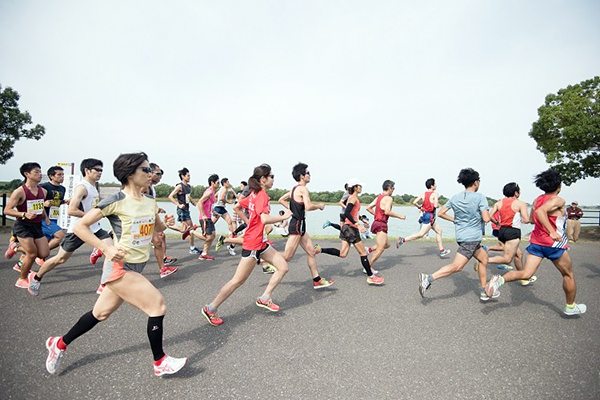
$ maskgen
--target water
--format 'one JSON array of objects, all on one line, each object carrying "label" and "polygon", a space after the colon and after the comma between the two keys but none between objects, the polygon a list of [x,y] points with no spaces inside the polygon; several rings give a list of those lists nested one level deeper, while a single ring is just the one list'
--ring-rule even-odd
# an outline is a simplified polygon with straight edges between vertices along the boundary
[{"label": "water", "polygon": [[[335,223],[339,223],[339,215],[341,207],[334,205],[326,205],[324,210],[311,211],[306,213],[307,227],[307,231],[310,235],[317,236],[337,236],[340,232],[330,227],[323,230],[322,226],[327,219]],[[407,236],[417,232],[421,229],[418,221],[420,212],[415,206],[394,206],[393,211],[399,214],[406,215],[406,220],[399,220],[395,218],[390,218],[388,224],[389,228],[388,232],[390,236]],[[455,234],[454,229],[454,225],[450,222],[437,217],[437,222],[443,231],[443,238],[454,238]],[[176,216],[176,206],[170,202],[161,202],[157,205],[168,213]],[[221,219],[216,224],[217,233],[222,234],[228,234],[227,223]],[[198,208],[192,206],[190,209],[192,221],[198,221],[199,215]],[[271,215],[274,216],[284,207],[279,204],[271,204]],[[531,231],[533,226],[528,224],[523,226],[522,231],[523,237]],[[361,207],[361,214],[367,215],[370,221],[373,222],[373,216],[366,211],[366,207]],[[486,235],[491,236],[491,224],[486,224]],[[109,228],[108,220],[103,219],[102,224],[104,229]],[[233,213],[233,206],[228,204],[227,208],[230,213]],[[430,239],[435,237],[434,231],[430,231],[429,235]]]}]

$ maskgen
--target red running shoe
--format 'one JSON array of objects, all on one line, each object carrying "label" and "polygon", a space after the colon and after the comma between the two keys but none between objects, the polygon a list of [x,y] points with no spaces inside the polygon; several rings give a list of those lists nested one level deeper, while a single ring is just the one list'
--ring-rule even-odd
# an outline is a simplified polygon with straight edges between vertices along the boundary
[{"label": "red running shoe", "polygon": [[223,321],[216,313],[210,312],[207,306],[204,306],[202,310],[202,314],[207,320],[209,324],[213,326],[217,326],[222,325]]},{"label": "red running shoe", "polygon": [[160,278],[164,278],[176,272],[179,268],[175,266],[171,267],[168,267],[166,266],[162,268],[159,273]]},{"label": "red running shoe", "polygon": [[262,308],[264,308],[270,311],[275,312],[276,312],[280,310],[280,308],[277,304],[273,303],[271,299],[267,300],[269,301],[263,302],[259,297],[256,302],[256,305]]},{"label": "red running shoe", "polygon": [[19,245],[17,242],[11,242],[9,245],[9,246],[5,253],[5,258],[10,259],[18,252],[16,251]]},{"label": "red running shoe", "polygon": [[96,248],[95,247],[90,255],[90,261],[93,266],[95,266],[97,262],[103,255],[103,253],[98,249]]},{"label": "red running shoe", "polygon": [[206,254],[202,254],[197,258],[200,260],[214,260],[215,258]]}]

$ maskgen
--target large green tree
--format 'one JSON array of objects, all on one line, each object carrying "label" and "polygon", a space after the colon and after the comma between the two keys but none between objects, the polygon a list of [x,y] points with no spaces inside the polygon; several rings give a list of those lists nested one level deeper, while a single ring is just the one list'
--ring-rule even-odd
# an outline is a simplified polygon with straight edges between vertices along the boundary
[{"label": "large green tree", "polygon": [[560,90],[555,94],[547,94],[545,104],[538,109],[539,119],[534,123],[529,134],[537,143],[537,147],[546,157],[547,162],[551,164],[553,168],[560,172],[564,182],[568,185],[586,177],[600,177],[600,76]]},{"label": "large green tree", "polygon": [[21,112],[18,107],[18,102],[20,98],[19,93],[7,86],[3,91],[0,84],[0,164],[5,164],[14,154],[12,150],[15,142],[22,138],[39,140],[45,133],[45,128],[39,124],[27,130],[25,126],[32,123],[32,119],[30,115],[27,111]]}]

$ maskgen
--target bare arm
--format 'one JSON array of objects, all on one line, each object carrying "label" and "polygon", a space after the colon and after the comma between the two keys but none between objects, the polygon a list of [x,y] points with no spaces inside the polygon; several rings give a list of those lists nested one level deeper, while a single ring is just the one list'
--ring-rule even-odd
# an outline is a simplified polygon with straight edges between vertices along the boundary
[{"label": "bare arm", "polygon": [[243,214],[243,210],[240,204],[238,203],[236,204],[235,204],[233,208],[234,210],[237,214],[246,224],[248,223],[248,219],[244,213]]},{"label": "bare arm", "polygon": [[279,198],[278,202],[283,205],[286,209],[290,209],[289,202],[290,201],[288,201],[291,196],[291,191],[284,194],[284,195]]},{"label": "bare arm", "polygon": [[377,199],[376,197],[366,208],[366,210],[373,215],[375,215],[375,212],[373,208],[374,207],[376,206]]},{"label": "bare arm", "polygon": [[411,203],[419,209],[423,208],[422,207],[421,203],[423,199],[423,197],[424,196],[420,195]]},{"label": "bare arm", "polygon": [[78,217],[83,217],[85,214],[85,212],[80,210],[79,207],[82,199],[84,199],[87,195],[87,191],[84,186],[80,185],[75,187],[74,193],[69,202],[68,211],[68,215]]},{"label": "bare arm", "polygon": [[177,184],[172,192],[169,194],[168,199],[179,208],[183,208],[183,205],[179,203],[175,197],[175,196],[181,192],[181,185]]},{"label": "bare arm", "polygon": [[453,223],[454,223],[454,217],[447,214],[445,213],[450,209],[446,206],[443,206],[440,211],[439,213],[439,217],[443,219],[447,220]]},{"label": "bare arm", "polygon": [[323,210],[324,208],[324,204],[322,203],[314,203],[314,205],[311,201],[309,191],[304,187],[299,188],[301,189],[300,193],[302,197],[302,200],[305,206],[305,210],[307,211],[318,210]]},{"label": "bare arm", "polygon": [[528,208],[526,203],[524,202],[520,202],[519,207],[519,211],[522,217],[522,222],[526,224],[531,222],[531,220],[528,213]]},{"label": "bare arm", "polygon": [[563,207],[565,203],[564,199],[557,197],[553,197],[535,211],[537,217],[540,222],[544,228],[548,231],[551,238],[555,241],[560,241],[562,238],[554,229],[550,223],[549,219],[548,214]]},{"label": "bare arm", "polygon": [[101,240],[89,229],[89,226],[101,220],[103,217],[102,211],[98,208],[94,208],[81,217],[76,223],[73,229],[75,234],[82,240],[92,246],[102,251],[109,260],[114,261],[122,261],[126,253],[123,249],[119,248],[110,242]]},{"label": "bare arm", "polygon": [[396,218],[404,220],[406,219],[406,215],[398,214],[392,211],[393,199],[391,196],[387,196],[382,199],[380,205],[383,210],[385,215]]},{"label": "bare arm", "polygon": [[494,216],[501,206],[501,201],[497,201],[499,202],[496,202],[489,213],[491,215],[490,219],[494,224],[499,226],[500,225],[500,221],[496,220],[496,219]]},{"label": "bare arm", "polygon": [[[11,195],[7,201],[4,211],[5,214],[13,217],[20,218],[23,216],[23,213],[17,210],[16,211],[16,207],[24,202],[26,197],[21,186],[13,191]],[[25,212],[25,218],[30,219],[34,218],[36,216],[33,214]]]},{"label": "bare arm", "polygon": [[482,218],[485,223],[491,222],[490,221],[490,214],[489,210],[482,210],[481,213]]},{"label": "bare arm", "polygon": [[274,217],[269,215],[270,214],[262,214],[260,215],[261,221],[264,225],[270,224],[274,224],[274,223],[283,221],[289,218],[292,214],[290,210],[285,210],[284,214],[280,216],[279,215]]},{"label": "bare arm", "polygon": [[208,191],[205,191],[202,196],[197,203],[200,215],[200,219],[207,219],[208,217],[204,212],[203,206],[206,201],[209,198],[210,194]]}]

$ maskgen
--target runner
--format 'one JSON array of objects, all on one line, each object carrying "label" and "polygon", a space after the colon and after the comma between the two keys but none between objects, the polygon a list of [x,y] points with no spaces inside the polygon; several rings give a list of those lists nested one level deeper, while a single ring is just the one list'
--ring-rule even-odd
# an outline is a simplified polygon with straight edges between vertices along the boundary
[{"label": "runner", "polygon": [[216,174],[211,174],[208,179],[208,186],[197,204],[200,215],[199,226],[202,232],[201,234],[195,231],[196,226],[189,232],[197,238],[204,241],[203,251],[198,258],[200,260],[214,260],[214,258],[208,254],[211,245],[215,237],[215,225],[212,219],[212,209],[216,199],[215,190],[219,188],[219,176]]},{"label": "runner", "polygon": [[412,203],[422,212],[418,222],[421,224],[421,228],[419,232],[411,235],[405,238],[399,236],[397,243],[397,247],[400,247],[403,243],[421,238],[427,235],[432,228],[435,232],[436,240],[439,250],[438,254],[440,258],[444,258],[450,253],[450,249],[444,249],[442,239],[442,231],[436,222],[436,211],[439,206],[439,194],[436,192],[437,186],[433,178],[429,178],[425,183],[427,190],[426,192],[416,198]]},{"label": "runner", "polygon": [[360,233],[365,231],[365,227],[361,224],[358,224],[358,217],[360,209],[360,201],[358,196],[362,191],[363,184],[357,179],[350,179],[347,184],[347,190],[350,195],[347,200],[344,217],[345,219],[341,229],[339,237],[342,241],[341,249],[329,248],[322,248],[318,245],[315,246],[315,254],[322,253],[333,255],[345,259],[352,244],[359,254],[362,265],[367,275],[367,283],[374,285],[382,285],[384,282],[384,278],[376,275],[370,265],[365,247],[361,240]]},{"label": "runner", "polygon": [[[166,236],[163,232],[154,231],[154,234],[152,238],[152,243],[154,247],[154,252],[159,268],[159,274],[160,278],[164,278],[178,271],[179,267],[175,266],[166,266],[168,259],[170,264],[173,264],[176,260],[175,258],[166,256]],[[150,198],[156,199],[156,193],[154,189],[154,186],[159,183],[163,175],[162,169],[156,163],[149,163],[152,172],[151,183],[145,191]],[[165,210],[161,208],[158,209],[158,214],[166,214]]]},{"label": "runner", "polygon": [[38,186],[42,178],[41,167],[37,162],[27,162],[20,167],[20,173],[25,179],[22,185],[13,191],[4,210],[5,214],[16,218],[13,227],[14,232],[20,247],[25,252],[20,270],[20,276],[14,285],[18,288],[26,288],[33,275],[30,271],[34,260],[38,257],[45,260],[49,253],[48,241],[44,236],[42,229],[42,220],[45,220],[47,225],[51,225],[44,209],[44,200],[46,196],[46,190]]},{"label": "runner", "polygon": [[191,219],[189,204],[191,203],[195,206],[196,204],[191,197],[191,187],[189,183],[191,178],[189,170],[185,167],[178,172],[181,182],[177,184],[168,197],[171,202],[176,205],[178,220],[183,225],[170,227],[170,228],[181,232],[183,239],[189,238],[189,253],[200,255],[201,251],[194,244],[194,236],[189,234],[189,232],[193,226]]},{"label": "runner", "polygon": [[[139,309],[148,315],[147,333],[154,360],[154,372],[156,376],[177,373],[186,363],[188,358],[174,358],[166,355],[162,348],[163,328],[163,320],[166,313],[166,303],[160,292],[141,274],[150,254],[150,245],[154,230],[161,232],[166,228],[158,216],[158,210],[155,200],[143,195],[141,191],[150,185],[152,172],[145,153],[120,154],[113,164],[114,175],[124,187],[121,191],[103,200],[94,209],[87,213],[76,223],[75,234],[87,243],[101,250],[106,255],[102,275],[102,283],[106,284],[106,288],[98,298],[92,310],[83,315],[75,325],[62,337],[49,337],[46,342],[48,353],[46,368],[50,374],[55,374],[59,369],[61,360],[67,348],[73,341],[93,328],[100,322],[106,320],[124,301]],[[110,222],[117,239],[117,245],[113,245],[112,241],[102,241],[87,227],[95,225],[105,216]],[[167,224],[173,224],[173,216],[166,216]],[[118,332],[119,336],[128,333]]]},{"label": "runner", "polygon": [[224,219],[228,225],[228,228],[231,235],[233,235],[234,229],[232,219],[226,208],[226,204],[228,203],[227,197],[230,192],[235,195],[235,193],[231,187],[228,178],[222,178],[221,181],[221,187],[216,196],[216,202],[213,209],[213,223],[216,224],[219,218]]},{"label": "runner", "polygon": [[[527,209],[527,204],[519,200],[520,194],[520,187],[514,182],[504,185],[503,192],[505,198],[495,203],[490,213],[492,222],[500,227],[498,234],[498,240],[503,246],[503,255],[489,258],[488,263],[500,264],[497,268],[505,270],[513,270],[510,265],[513,261],[518,271],[523,269],[522,258],[522,252],[519,247],[521,236],[521,224],[530,222]],[[531,280],[526,280],[528,285]],[[536,278],[532,277],[532,283]]]},{"label": "runner", "polygon": [[[486,294],[486,270],[488,257],[481,244],[485,223],[490,221],[488,201],[483,194],[477,193],[480,187],[480,178],[479,173],[471,168],[460,170],[457,182],[464,185],[466,191],[456,194],[440,210],[439,217],[454,223],[456,239],[459,246],[457,253],[452,263],[444,266],[431,275],[419,273],[419,291],[422,297],[426,296],[425,291],[429,289],[434,281],[448,276],[454,273],[461,271],[471,258],[475,257],[480,263],[478,270],[480,285],[480,300],[487,301],[491,298]],[[453,218],[445,213],[451,209],[454,214]]]},{"label": "runner", "polygon": [[340,217],[340,224],[336,224],[331,222],[328,220],[323,224],[323,229],[324,229],[330,226],[339,231],[341,231],[341,226],[344,222],[345,218],[345,212],[347,201],[350,195],[349,191],[348,190],[348,183],[344,184],[344,189],[345,191],[342,197],[338,203],[339,204],[341,208]]},{"label": "runner", "polygon": [[587,305],[575,303],[576,291],[576,284],[570,256],[568,252],[568,240],[565,230],[566,223],[565,210],[565,200],[558,196],[562,187],[562,181],[558,172],[550,169],[537,175],[535,179],[535,185],[545,193],[537,197],[533,203],[531,214],[533,218],[534,228],[530,238],[530,244],[526,249],[529,253],[522,271],[510,271],[503,276],[494,275],[486,287],[488,295],[499,295],[498,289],[506,282],[518,280],[525,280],[533,277],[543,259],[550,259],[563,277],[563,288],[566,298],[566,303],[563,313],[570,316],[586,313]]},{"label": "runner", "polygon": [[290,261],[294,255],[298,247],[301,246],[307,255],[307,263],[313,282],[313,289],[319,289],[331,286],[333,282],[321,277],[318,271],[315,255],[315,250],[311,238],[306,232],[306,224],[305,215],[306,211],[319,210],[324,210],[324,204],[320,203],[316,204],[311,202],[310,195],[307,185],[311,180],[311,175],[307,164],[299,163],[293,167],[292,176],[298,184],[292,188],[292,190],[281,197],[279,201],[285,208],[291,211],[292,216],[288,226],[289,230],[289,237],[287,241],[283,255],[286,261]]},{"label": "runner", "polygon": [[374,216],[374,221],[371,227],[371,232],[376,235],[376,245],[370,248],[371,257],[370,264],[372,267],[386,249],[390,247],[388,240],[388,221],[389,217],[405,220],[407,216],[398,214],[392,211],[393,199],[392,195],[395,189],[395,182],[389,180],[385,180],[382,185],[383,192],[372,202],[367,207],[367,211]]},{"label": "runner", "polygon": [[[64,180],[64,171],[62,167],[58,166],[54,166],[48,169],[47,174],[50,181],[42,183],[39,186],[46,190],[46,197],[44,203],[45,210],[50,222],[49,226],[44,220],[42,223],[42,230],[49,242],[49,249],[52,250],[59,246],[62,240],[66,236],[64,231],[57,223],[60,215],[59,210],[60,205],[68,203],[64,200],[66,189],[62,184]],[[43,265],[43,259],[39,259],[41,262]]]},{"label": "runner", "polygon": [[[202,309],[202,313],[209,323],[214,326],[222,325],[223,321],[217,314],[218,307],[238,288],[244,283],[258,262],[262,259],[274,265],[277,271],[272,274],[264,293],[256,301],[256,305],[273,312],[279,311],[279,306],[272,302],[271,297],[274,290],[288,271],[288,265],[283,256],[268,244],[264,232],[264,225],[277,222],[290,217],[291,212],[287,211],[283,217],[269,217],[270,208],[269,197],[265,191],[272,187],[274,182],[274,176],[269,165],[263,164],[254,169],[253,175],[249,179],[250,194],[236,205],[235,210],[238,214],[248,225],[243,241],[242,258],[232,279],[222,287],[219,293],[213,301]],[[245,208],[250,214],[249,221],[242,211]]]},{"label": "runner", "polygon": [[[50,271],[59,265],[64,264],[72,256],[73,252],[80,248],[85,242],[74,233],[74,227],[75,223],[98,204],[99,200],[99,194],[96,188],[96,183],[100,180],[103,170],[103,166],[102,161],[91,158],[82,160],[80,170],[84,178],[75,186],[73,195],[69,201],[68,213],[72,218],[71,223],[56,255],[45,261],[39,270],[29,282],[29,293],[34,296],[38,296],[42,278]],[[112,239],[106,231],[102,229],[98,222],[89,227],[98,239],[107,243],[112,243]],[[103,290],[99,286],[98,291]]]}]

